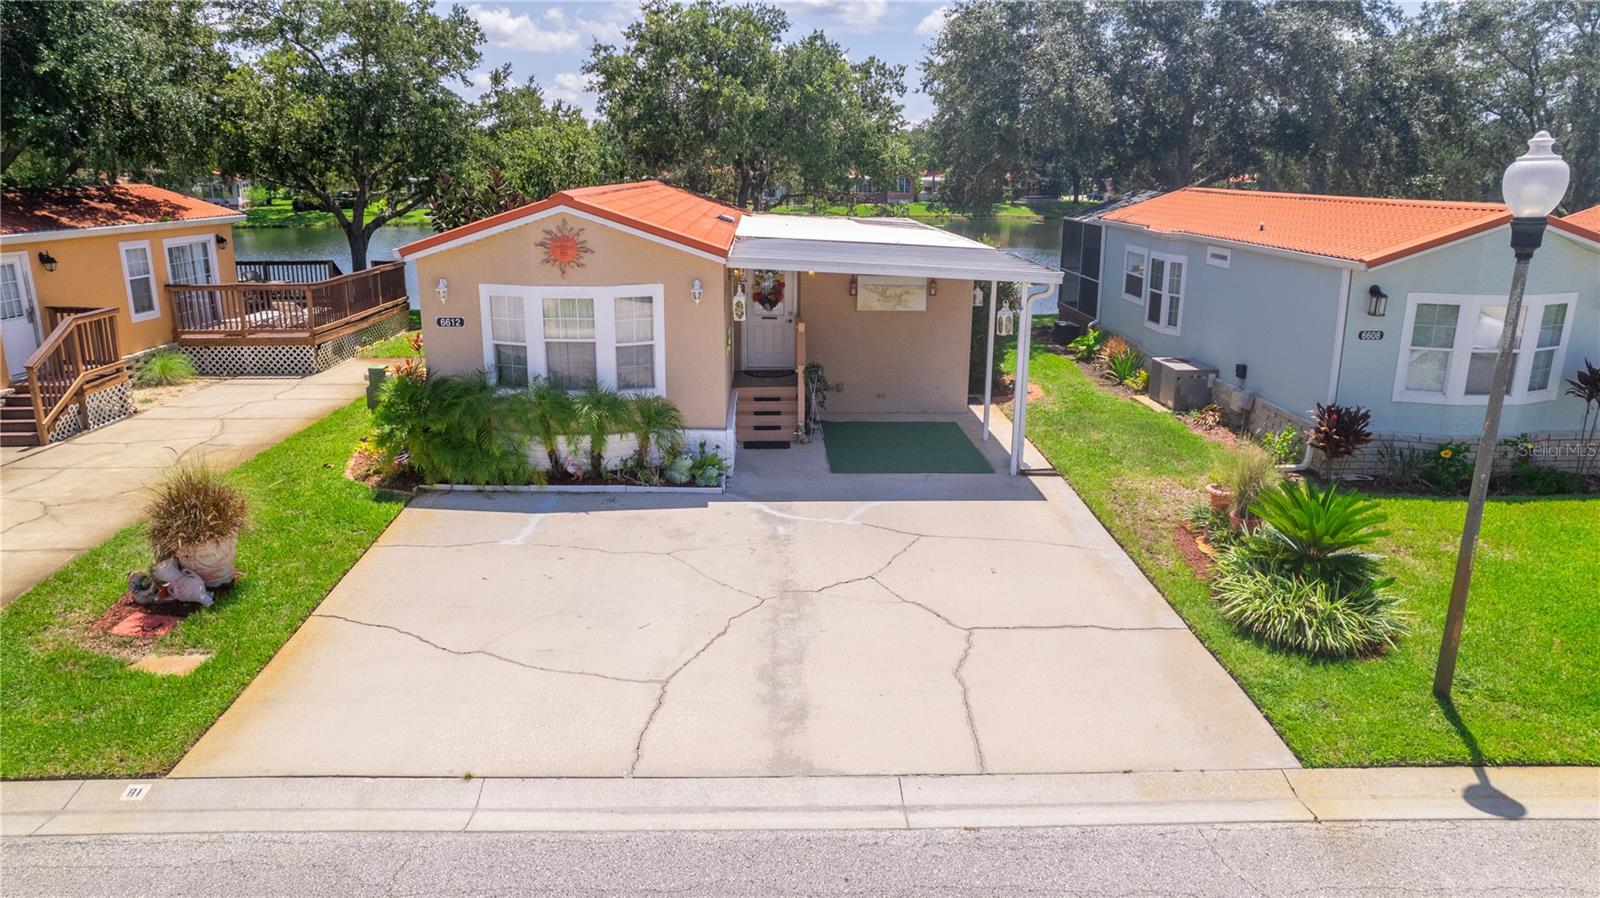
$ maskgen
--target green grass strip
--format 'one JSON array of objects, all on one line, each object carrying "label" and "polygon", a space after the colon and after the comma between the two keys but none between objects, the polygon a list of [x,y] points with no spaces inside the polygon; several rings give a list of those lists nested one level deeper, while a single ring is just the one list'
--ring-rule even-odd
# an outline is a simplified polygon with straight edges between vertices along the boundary
[{"label": "green grass strip", "polygon": [[165,677],[129,670],[125,660],[87,650],[79,644],[79,636],[125,590],[125,572],[151,564],[142,524],[131,526],[67,564],[0,612],[0,777],[11,778],[130,776],[161,773],[170,769],[224,711],[403,508],[403,497],[377,492],[342,476],[354,443],[369,427],[369,414],[359,400],[240,465],[228,476],[250,499],[252,526],[240,539],[238,563],[244,577],[212,609],[194,614],[150,649],[161,654],[208,652],[214,656],[187,677]]},{"label": "green grass strip", "polygon": [[1452,704],[1441,704],[1431,696],[1431,682],[1465,509],[1464,498],[1396,495],[1380,497],[1391,535],[1377,546],[1413,625],[1396,649],[1379,658],[1324,662],[1270,647],[1240,632],[1218,613],[1206,583],[1180,558],[1171,529],[1196,502],[1220,447],[1189,430],[1181,421],[1100,389],[1068,358],[1036,348],[1029,372],[1046,397],[1029,405],[1028,436],[1067,480],[1267,716],[1299,758],[1310,767],[1457,764],[1600,764],[1600,511],[1600,499],[1589,497],[1493,497],[1487,507]]}]

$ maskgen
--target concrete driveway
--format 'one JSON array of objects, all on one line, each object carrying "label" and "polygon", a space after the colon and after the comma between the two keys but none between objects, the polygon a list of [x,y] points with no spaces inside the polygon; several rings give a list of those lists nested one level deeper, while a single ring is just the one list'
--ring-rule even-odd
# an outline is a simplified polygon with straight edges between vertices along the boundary
[{"label": "concrete driveway", "polygon": [[356,359],[306,378],[241,378],[215,383],[131,417],[62,442],[41,447],[0,449],[0,606],[10,601],[81,552],[100,543],[139,518],[149,498],[149,489],[179,458],[203,458],[228,468],[275,444],[363,394],[369,359]]},{"label": "concrete driveway", "polygon": [[1296,767],[1295,759],[1259,713],[1059,477],[829,475],[819,444],[785,451],[742,452],[733,490],[725,497],[428,494],[413,502],[234,705],[179,765],[173,775],[781,776],[822,774],[995,773]]}]

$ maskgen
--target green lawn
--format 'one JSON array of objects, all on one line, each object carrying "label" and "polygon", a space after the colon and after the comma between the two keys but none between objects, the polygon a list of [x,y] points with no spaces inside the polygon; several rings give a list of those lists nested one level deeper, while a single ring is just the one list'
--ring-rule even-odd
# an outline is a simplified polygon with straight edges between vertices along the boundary
[{"label": "green lawn", "polygon": [[[1008,203],[996,206],[990,214],[980,217],[987,218],[1038,220],[1061,217],[1092,204],[1067,201],[1028,204]],[[868,204],[858,204],[852,208],[842,204],[831,204],[816,209],[808,205],[775,207],[769,211],[777,214],[872,217],[875,206]],[[915,219],[941,221],[969,217],[944,207],[937,207],[920,201],[896,206],[898,215]]]},{"label": "green lawn", "polygon": [[210,652],[216,654],[187,677],[163,677],[127,670],[125,660],[86,650],[79,636],[123,591],[125,572],[151,564],[142,526],[132,526],[74,560],[0,612],[0,776],[11,778],[154,775],[170,769],[239,694],[404,506],[400,496],[375,492],[342,476],[354,443],[369,427],[369,414],[359,400],[239,466],[229,477],[250,497],[253,526],[239,541],[240,583],[211,610],[198,612],[153,647],[159,653]]},{"label": "green lawn", "polygon": [[[332,212],[312,211],[295,212],[289,200],[275,200],[266,204],[254,205],[244,211],[246,220],[236,223],[235,228],[330,227],[338,227]],[[423,226],[432,225],[427,209],[415,209],[385,224]],[[375,204],[368,207],[368,218],[383,210],[382,204]],[[346,208],[346,215],[352,211]]]},{"label": "green lawn", "polygon": [[358,357],[375,359],[421,357],[425,354],[413,349],[411,342],[421,327],[420,312],[412,309],[409,313],[409,325],[406,331],[360,348],[357,353]]},{"label": "green lawn", "polygon": [[1600,764],[1600,522],[1600,498],[1494,498],[1487,509],[1454,692],[1454,707],[1444,707],[1431,696],[1431,680],[1465,507],[1464,500],[1395,495],[1381,497],[1392,535],[1379,547],[1413,621],[1411,632],[1394,651],[1378,659],[1330,662],[1286,654],[1242,635],[1216,612],[1205,583],[1183,562],[1174,545],[1172,528],[1202,496],[1200,489],[1219,449],[1174,418],[1102,391],[1070,360],[1036,348],[1029,374],[1045,390],[1045,398],[1029,405],[1028,434],[1265,713],[1302,762],[1312,767],[1420,764]]}]

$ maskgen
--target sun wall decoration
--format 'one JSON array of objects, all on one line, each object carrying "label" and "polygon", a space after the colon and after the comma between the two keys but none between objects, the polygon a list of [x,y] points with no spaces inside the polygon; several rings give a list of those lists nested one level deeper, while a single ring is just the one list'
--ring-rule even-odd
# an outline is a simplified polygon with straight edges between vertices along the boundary
[{"label": "sun wall decoration", "polygon": [[557,266],[563,279],[569,268],[579,268],[586,267],[582,257],[593,252],[583,237],[583,230],[572,228],[563,220],[553,229],[543,231],[544,238],[535,244],[544,250],[543,264]]}]

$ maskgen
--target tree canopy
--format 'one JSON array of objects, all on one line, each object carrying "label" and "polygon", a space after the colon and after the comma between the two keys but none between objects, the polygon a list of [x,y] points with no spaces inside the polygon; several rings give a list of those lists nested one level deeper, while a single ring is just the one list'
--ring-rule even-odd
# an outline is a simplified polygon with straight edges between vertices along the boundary
[{"label": "tree canopy", "polygon": [[366,268],[369,237],[380,225],[417,207],[432,196],[438,178],[457,164],[467,145],[471,120],[464,100],[448,86],[453,81],[465,84],[480,58],[481,29],[461,6],[439,16],[425,1],[382,0],[348,3],[337,0],[242,0],[230,16],[229,37],[257,57],[234,72],[221,90],[228,108],[221,131],[222,158],[229,169],[315,197],[347,234],[354,269]]}]

